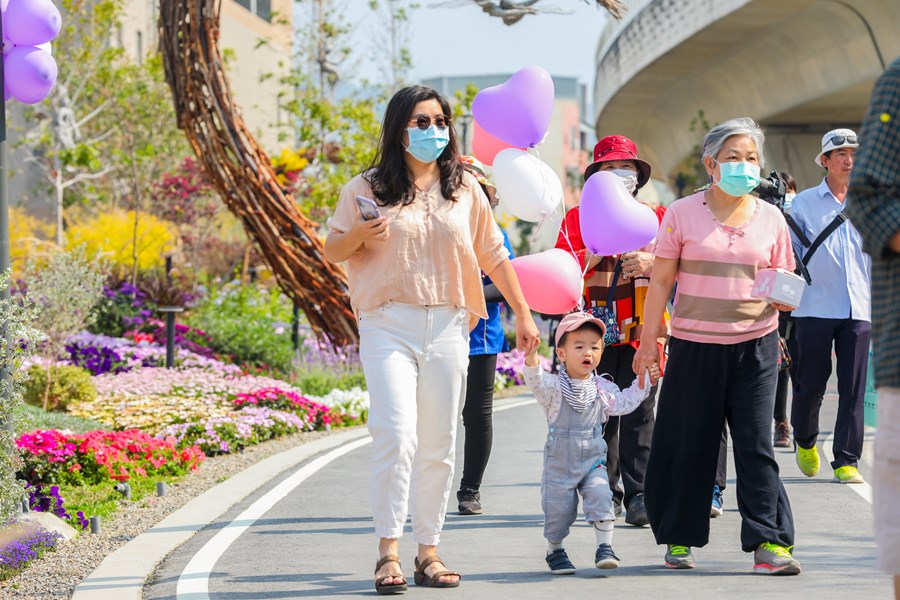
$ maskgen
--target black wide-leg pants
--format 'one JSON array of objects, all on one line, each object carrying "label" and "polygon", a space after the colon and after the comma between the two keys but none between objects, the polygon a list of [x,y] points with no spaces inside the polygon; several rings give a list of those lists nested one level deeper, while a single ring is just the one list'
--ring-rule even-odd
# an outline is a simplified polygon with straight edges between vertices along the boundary
[{"label": "black wide-leg pants", "polygon": [[757,339],[730,345],[700,343],[671,338],[665,379],[661,389],[645,484],[646,509],[657,543],[702,547],[709,542],[711,492],[715,479],[723,428],[726,420],[732,440],[737,482],[737,505],[742,518],[741,540],[743,551],[751,552],[765,541],[788,547],[794,544],[794,526],[788,497],[781,482],[772,444],[771,429],[777,372],[777,333],[773,332]]}]

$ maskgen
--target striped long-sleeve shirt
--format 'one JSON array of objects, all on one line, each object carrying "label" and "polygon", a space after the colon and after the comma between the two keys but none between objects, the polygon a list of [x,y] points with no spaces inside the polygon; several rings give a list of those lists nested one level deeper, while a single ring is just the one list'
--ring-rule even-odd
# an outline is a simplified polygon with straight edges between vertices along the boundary
[{"label": "striped long-sleeve shirt", "polygon": [[677,288],[671,324],[671,336],[699,343],[734,344],[759,338],[777,329],[778,318],[776,309],[766,302],[750,295],[758,269],[769,268],[795,269],[789,232],[786,222],[776,207],[757,199],[754,212],[748,221],[739,227],[729,227],[720,224],[706,207],[703,191],[681,199],[670,205],[661,226],[655,251],[657,258],[678,259]]},{"label": "striped long-sleeve shirt", "polygon": [[900,255],[889,248],[888,243],[900,230],[900,58],[891,64],[876,84],[859,137],[860,147],[856,154],[847,201],[846,212],[863,238],[864,250],[872,256],[872,313],[876,386],[900,388],[900,312],[897,307],[900,294]]}]

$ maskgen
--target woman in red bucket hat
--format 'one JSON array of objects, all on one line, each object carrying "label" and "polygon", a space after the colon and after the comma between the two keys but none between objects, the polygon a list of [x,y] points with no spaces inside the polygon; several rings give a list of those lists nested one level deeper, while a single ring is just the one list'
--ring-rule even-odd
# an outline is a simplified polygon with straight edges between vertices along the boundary
[{"label": "woman in red bucket hat", "polygon": [[[624,254],[601,257],[592,255],[587,251],[581,235],[579,207],[567,211],[555,247],[575,253],[585,273],[585,310],[599,316],[605,312],[611,323],[604,338],[607,346],[597,370],[598,374],[609,374],[621,389],[627,388],[636,377],[632,369],[632,360],[639,345],[643,322],[643,308],[654,258],[649,245]],[[657,389],[655,385],[646,400],[632,413],[619,417],[611,417],[603,433],[608,446],[607,467],[617,515],[626,507],[626,522],[636,526],[648,525],[643,494],[645,473],[655,421],[654,412]],[[627,189],[634,195],[650,180],[651,166],[638,156],[635,143],[625,136],[613,135],[602,138],[594,147],[594,160],[584,171],[585,180],[598,171],[611,171],[623,179]],[[665,213],[665,207],[654,207],[660,223]],[[617,484],[621,475],[625,490]],[[664,338],[658,341],[661,352]]]}]

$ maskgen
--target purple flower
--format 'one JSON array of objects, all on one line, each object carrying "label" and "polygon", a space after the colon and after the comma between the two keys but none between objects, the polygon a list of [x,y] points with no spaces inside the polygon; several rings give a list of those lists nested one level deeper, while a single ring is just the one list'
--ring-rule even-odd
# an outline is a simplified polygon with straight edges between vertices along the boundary
[{"label": "purple flower", "polygon": [[34,524],[10,522],[3,525],[3,529],[16,529],[20,530],[12,541],[0,547],[0,579],[5,579],[24,569],[31,562],[50,550],[54,550],[63,539],[61,535],[55,532],[50,532]]}]

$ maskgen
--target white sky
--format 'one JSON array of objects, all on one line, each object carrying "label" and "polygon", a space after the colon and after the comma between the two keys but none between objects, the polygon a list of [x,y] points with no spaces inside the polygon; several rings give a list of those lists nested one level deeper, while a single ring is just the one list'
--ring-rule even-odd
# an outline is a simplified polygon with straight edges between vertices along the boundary
[{"label": "white sky", "polygon": [[[413,80],[444,75],[486,74],[512,72],[529,65],[541,66],[554,75],[577,77],[592,90],[596,44],[607,17],[607,13],[581,0],[541,0],[537,6],[573,9],[573,15],[543,14],[527,16],[515,25],[507,26],[498,18],[489,16],[474,4],[457,8],[430,8],[434,0],[422,0],[422,7],[414,11],[409,31],[413,64]],[[381,67],[366,59],[376,54],[380,40],[378,30],[383,28],[383,22],[367,8],[367,0],[346,0],[345,16],[355,25],[351,38],[355,56],[364,56],[355,72],[362,78],[381,80]]]}]

